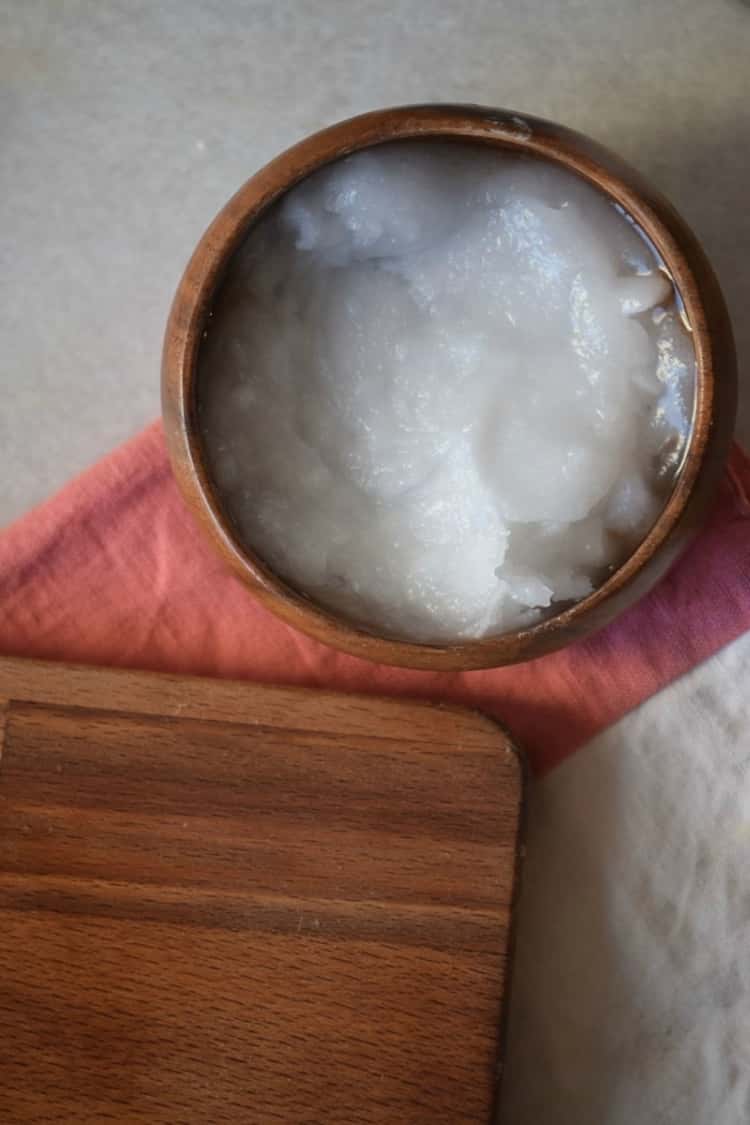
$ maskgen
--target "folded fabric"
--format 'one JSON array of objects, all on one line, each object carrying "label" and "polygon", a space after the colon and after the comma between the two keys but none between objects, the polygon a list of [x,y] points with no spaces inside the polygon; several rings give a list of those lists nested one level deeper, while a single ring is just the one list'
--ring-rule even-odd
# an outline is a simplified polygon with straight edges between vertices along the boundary
[{"label": "folded fabric", "polygon": [[266,612],[225,568],[204,541],[177,492],[166,455],[160,425],[155,423],[0,535],[0,651],[9,654],[390,694],[403,694],[478,707],[500,720],[526,749],[535,772],[545,772],[604,727],[748,628],[750,613],[750,459],[734,448],[709,522],[685,554],[650,595],[596,636],[527,664],[471,673],[430,673],[378,666],[337,652],[298,633]]}]

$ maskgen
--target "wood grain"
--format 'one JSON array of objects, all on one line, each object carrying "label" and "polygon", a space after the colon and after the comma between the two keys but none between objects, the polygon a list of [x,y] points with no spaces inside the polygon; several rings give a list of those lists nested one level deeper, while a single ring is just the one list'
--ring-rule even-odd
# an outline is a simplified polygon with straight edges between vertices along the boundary
[{"label": "wood grain", "polygon": [[516,881],[522,773],[518,757],[500,730],[483,717],[454,708],[0,659],[0,697],[5,718],[0,773],[0,1120],[5,1122],[259,1123],[343,1124],[489,1122],[498,1071],[500,1028]]},{"label": "wood grain", "polygon": [[[343,650],[377,662],[426,669],[465,669],[491,667],[537,657],[597,630],[649,590],[675,560],[705,518],[728,453],[735,416],[737,374],[732,329],[718,282],[698,240],[668,201],[624,161],[588,137],[554,123],[510,110],[481,106],[436,104],[398,107],[370,112],[334,125],[297,143],[250,178],[216,217],[195,250],[177,290],[165,334],[162,369],[162,402],[166,439],[176,479],[202,530],[230,567],[268,609],[303,632]],[[375,634],[325,609],[280,579],[235,531],[211,479],[204,454],[196,406],[200,345],[225,267],[258,216],[293,185],[324,164],[372,144],[417,138],[470,141],[555,162],[583,177],[630,214],[659,250],[681,295],[690,322],[697,363],[696,410],[684,463],[668,502],[646,537],[625,563],[584,600],[529,628],[456,644],[438,645],[417,644]]]}]

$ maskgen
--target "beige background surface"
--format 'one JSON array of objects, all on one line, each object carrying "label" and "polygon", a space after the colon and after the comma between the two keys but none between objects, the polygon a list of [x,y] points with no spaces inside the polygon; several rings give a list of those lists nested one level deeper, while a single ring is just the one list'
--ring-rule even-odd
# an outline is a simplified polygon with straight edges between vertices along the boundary
[{"label": "beige background surface", "polygon": [[[241,182],[276,151],[327,122],[375,106],[428,99],[481,101],[552,117],[595,135],[642,168],[670,195],[702,237],[723,281],[734,317],[744,368],[750,361],[750,9],[739,0],[586,0],[516,0],[459,4],[453,0],[300,0],[169,0],[159,3],[142,0],[0,0],[0,356],[1,524],[21,513],[158,413],[158,356],[169,301],[185,260],[209,219]],[[744,401],[741,434],[750,438],[750,402]]]}]

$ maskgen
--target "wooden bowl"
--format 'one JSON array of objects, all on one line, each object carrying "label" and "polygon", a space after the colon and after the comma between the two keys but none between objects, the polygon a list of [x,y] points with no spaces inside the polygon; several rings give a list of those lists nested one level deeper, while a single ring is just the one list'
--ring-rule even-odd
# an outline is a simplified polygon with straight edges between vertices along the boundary
[{"label": "wooden bowl", "polygon": [[[373,661],[424,669],[477,669],[535,658],[597,630],[643,594],[663,575],[705,515],[724,464],[733,428],[736,394],[736,365],[731,327],[717,280],[696,238],[667,201],[616,156],[588,138],[559,125],[503,110],[473,106],[427,105],[374,111],[332,126],[296,144],[252,177],[220,212],[199,243],[180,282],[168,320],[163,357],[162,394],[166,438],[177,481],[198,522],[226,561],[262,604],[287,623],[328,644]],[[459,643],[435,645],[408,642],[377,635],[321,607],[277,577],[237,536],[209,475],[197,423],[196,376],[201,338],[226,265],[258,216],[284,192],[319,167],[356,150],[384,142],[411,138],[461,139],[543,157],[574,171],[610,196],[632,216],[660,252],[684,301],[697,357],[696,409],[683,466],[661,515],[633,554],[587,598],[526,629]]]}]

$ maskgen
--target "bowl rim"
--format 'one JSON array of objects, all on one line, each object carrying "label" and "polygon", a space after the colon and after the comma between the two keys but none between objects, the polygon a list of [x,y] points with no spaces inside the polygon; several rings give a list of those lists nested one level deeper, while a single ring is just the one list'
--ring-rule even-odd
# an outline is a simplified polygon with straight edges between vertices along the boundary
[{"label": "bowl rim", "polygon": [[[162,408],[167,445],[178,485],[204,531],[234,571],[276,616],[311,636],[351,654],[377,662],[416,668],[465,670],[507,664],[541,655],[601,626],[645,590],[639,580],[648,564],[663,554],[656,578],[672,561],[674,552],[665,549],[675,530],[688,521],[690,503],[701,476],[718,477],[718,471],[708,474],[709,462],[722,462],[729,445],[734,415],[734,354],[731,330],[718,283],[697,240],[671,205],[622,160],[589,138],[563,126],[513,111],[478,106],[429,104],[376,110],[337,123],[294,144],[246,181],[213,220],[192,254],[178,287],[168,319],[162,362]],[[258,217],[287,190],[318,168],[355,151],[388,142],[421,139],[467,140],[544,158],[577,173],[620,205],[654,244],[665,263],[684,303],[697,360],[694,417],[682,465],[671,493],[652,528],[624,562],[585,598],[524,629],[452,643],[426,644],[378,634],[325,608],[281,579],[238,538],[210,479],[196,417],[196,379],[200,346],[225,267]],[[716,426],[717,390],[721,390],[725,418]]]}]

